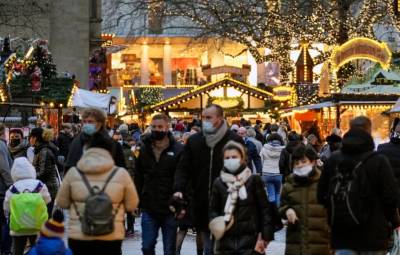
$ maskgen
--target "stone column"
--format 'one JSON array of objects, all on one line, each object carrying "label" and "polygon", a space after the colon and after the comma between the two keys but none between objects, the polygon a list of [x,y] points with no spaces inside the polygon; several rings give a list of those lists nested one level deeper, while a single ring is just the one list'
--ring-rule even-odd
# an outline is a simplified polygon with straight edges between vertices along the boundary
[{"label": "stone column", "polygon": [[50,22],[50,33],[49,44],[55,64],[56,64],[58,73],[62,73],[68,70],[71,74],[75,74],[82,88],[87,88],[89,72],[89,57],[90,35],[90,14],[88,1],[66,0],[61,1],[51,1]]},{"label": "stone column", "polygon": [[168,43],[167,42],[164,46],[163,59],[163,71],[164,81],[164,85],[171,85],[172,83],[172,68],[171,49],[171,45]]},{"label": "stone column", "polygon": [[150,73],[149,72],[149,64],[148,47],[149,47],[145,42],[141,47],[141,61],[140,68],[141,84],[145,85],[149,84]]}]

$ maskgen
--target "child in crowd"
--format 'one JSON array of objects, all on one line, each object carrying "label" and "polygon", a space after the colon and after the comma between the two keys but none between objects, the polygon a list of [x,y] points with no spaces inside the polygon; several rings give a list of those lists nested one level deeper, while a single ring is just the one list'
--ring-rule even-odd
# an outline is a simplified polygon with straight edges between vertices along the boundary
[{"label": "child in crowd", "polygon": [[251,171],[247,166],[245,148],[240,144],[232,141],[227,143],[223,150],[224,162],[224,167],[221,172],[220,177],[216,179],[213,185],[210,206],[210,220],[209,227],[216,240],[215,255],[222,254],[235,254],[248,255],[256,253],[264,254],[267,245],[269,241],[273,240],[274,225],[271,219],[271,208],[269,204],[261,177],[257,175],[252,175]]},{"label": "child in crowd", "polygon": [[288,225],[286,237],[286,246],[285,255],[326,255],[330,254],[329,245],[328,227],[326,217],[326,212],[322,205],[318,204],[317,199],[317,186],[321,173],[316,163],[318,158],[317,154],[313,148],[302,145],[298,145],[294,150],[292,155],[293,165],[293,173],[287,177],[287,181],[284,185],[281,200],[281,206],[279,210],[282,218],[287,219]]},{"label": "child in crowd", "polygon": [[48,218],[47,209],[46,204],[50,203],[51,197],[45,184],[36,179],[36,171],[32,164],[24,156],[19,158],[15,159],[11,171],[11,176],[14,183],[8,190],[5,195],[4,206],[5,215],[10,214],[10,233],[12,237],[12,255],[23,255],[28,239],[32,247],[35,244],[37,237],[42,225]]},{"label": "child in crowd", "polygon": [[43,226],[40,232],[40,236],[36,244],[36,246],[31,249],[28,255],[72,255],[72,251],[65,247],[64,239],[64,223],[63,225],[64,218],[62,210],[55,210],[52,219],[48,220]]}]

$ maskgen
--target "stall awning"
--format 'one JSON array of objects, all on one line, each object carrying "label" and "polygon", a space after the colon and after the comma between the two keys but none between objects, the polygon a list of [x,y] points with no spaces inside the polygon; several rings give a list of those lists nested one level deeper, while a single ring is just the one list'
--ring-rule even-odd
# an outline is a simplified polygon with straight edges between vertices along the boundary
[{"label": "stall awning", "polygon": [[91,107],[100,108],[106,111],[108,111],[110,104],[111,98],[111,94],[107,94],[97,93],[82,89],[75,89],[73,93],[71,102],[70,106],[73,107],[77,107],[86,108]]},{"label": "stall awning", "polygon": [[392,109],[391,108],[390,113],[396,113],[400,112],[400,97],[396,102]]},{"label": "stall awning", "polygon": [[308,105],[300,106],[292,108],[289,110],[296,111],[311,110],[324,108],[327,107],[331,107],[337,105],[333,102],[329,101],[328,102],[324,102],[316,104],[312,104]]}]

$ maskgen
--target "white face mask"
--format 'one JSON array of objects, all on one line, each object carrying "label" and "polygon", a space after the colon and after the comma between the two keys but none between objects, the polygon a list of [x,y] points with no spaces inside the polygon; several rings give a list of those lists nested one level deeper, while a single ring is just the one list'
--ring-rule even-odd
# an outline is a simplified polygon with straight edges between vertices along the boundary
[{"label": "white face mask", "polygon": [[239,158],[230,158],[228,159],[224,159],[224,167],[231,173],[233,173],[237,171],[241,165],[241,159]]},{"label": "white face mask", "polygon": [[303,177],[308,176],[309,174],[313,169],[313,165],[309,164],[299,168],[294,168],[293,170],[293,174],[298,176]]},{"label": "white face mask", "polygon": [[215,133],[216,129],[213,125],[213,123],[209,121],[203,121],[202,126],[203,132],[207,134],[211,134]]}]

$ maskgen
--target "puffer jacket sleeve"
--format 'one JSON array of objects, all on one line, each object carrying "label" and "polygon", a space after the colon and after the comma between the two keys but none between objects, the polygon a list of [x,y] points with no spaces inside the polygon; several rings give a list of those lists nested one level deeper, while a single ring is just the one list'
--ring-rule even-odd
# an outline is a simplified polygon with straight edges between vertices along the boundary
[{"label": "puffer jacket sleeve", "polygon": [[43,182],[43,186],[41,190],[40,189],[40,193],[44,200],[46,204],[49,204],[51,201],[51,197],[47,187]]},{"label": "puffer jacket sleeve", "polygon": [[275,225],[272,219],[272,212],[265,190],[264,185],[260,177],[261,176],[254,176],[255,180],[254,185],[255,183],[255,197],[258,205],[258,209],[260,213],[261,219],[260,230],[263,240],[268,241],[270,241],[274,239],[274,225]]},{"label": "puffer jacket sleeve", "polygon": [[189,178],[192,161],[192,159],[191,138],[189,138],[188,142],[185,146],[181,157],[176,169],[174,181],[174,190],[178,192],[184,192],[186,189]]},{"label": "puffer jacket sleeve", "polygon": [[288,186],[290,185],[289,183],[285,183],[283,186],[282,191],[280,205],[279,210],[279,214],[282,219],[287,219],[286,215],[286,211],[291,208],[293,209],[290,204],[289,199],[289,191]]},{"label": "puffer jacket sleeve", "polygon": [[71,205],[71,181],[73,177],[73,175],[77,173],[75,168],[71,168],[67,173],[64,178],[62,183],[58,191],[55,202],[58,207],[65,209],[69,209]]},{"label": "puffer jacket sleeve", "polygon": [[123,177],[125,181],[124,194],[124,202],[125,210],[128,212],[133,212],[138,206],[139,201],[138,194],[136,190],[136,188],[132,180],[127,171],[123,171]]},{"label": "puffer jacket sleeve", "polygon": [[223,212],[221,212],[219,208],[223,208],[224,207],[220,204],[226,202],[222,201],[220,192],[218,188],[219,177],[214,181],[212,189],[212,193],[210,201],[209,212],[209,221],[210,221],[219,216],[223,216]]}]

